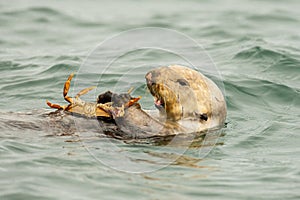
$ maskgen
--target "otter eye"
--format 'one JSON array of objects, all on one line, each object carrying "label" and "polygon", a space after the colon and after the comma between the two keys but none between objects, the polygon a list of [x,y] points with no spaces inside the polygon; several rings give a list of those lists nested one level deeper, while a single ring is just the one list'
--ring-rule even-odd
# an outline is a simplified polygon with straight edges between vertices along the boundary
[{"label": "otter eye", "polygon": [[184,79],[178,79],[177,82],[182,86],[189,86],[189,83]]},{"label": "otter eye", "polygon": [[194,114],[197,118],[198,116],[200,120],[202,120],[207,121],[208,119],[208,115],[205,113],[201,114],[194,112]]}]

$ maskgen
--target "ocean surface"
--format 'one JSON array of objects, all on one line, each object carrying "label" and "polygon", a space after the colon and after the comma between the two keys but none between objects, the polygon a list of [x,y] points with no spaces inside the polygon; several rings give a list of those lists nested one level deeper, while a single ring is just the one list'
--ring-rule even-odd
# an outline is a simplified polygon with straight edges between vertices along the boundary
[{"label": "ocean surface", "polygon": [[[300,4],[298,0],[275,1],[267,0],[181,1],[177,0],[157,1],[69,1],[18,1],[0,1],[0,95],[0,200],[28,199],[231,199],[300,199],[300,53]],[[142,144],[130,144],[98,135],[91,130],[78,131],[73,134],[51,135],[51,130],[43,125],[31,126],[38,123],[43,114],[51,111],[45,103],[46,99],[54,103],[65,104],[62,94],[63,85],[70,72],[76,74],[70,90],[72,96],[82,88],[96,85],[97,89],[81,97],[87,101],[95,101],[97,94],[109,90],[122,93],[134,86],[133,96],[142,95],[141,103],[144,109],[154,109],[152,97],[146,89],[144,76],[151,68],[170,64],[184,64],[197,69],[215,81],[224,93],[228,110],[226,126],[214,139],[207,139],[208,143],[189,147]]]}]

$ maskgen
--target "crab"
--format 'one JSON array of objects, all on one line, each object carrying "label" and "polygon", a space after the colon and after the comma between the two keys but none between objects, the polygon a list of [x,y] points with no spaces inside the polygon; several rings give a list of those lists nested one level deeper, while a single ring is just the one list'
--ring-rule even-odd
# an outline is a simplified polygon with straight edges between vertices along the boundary
[{"label": "crab", "polygon": [[95,86],[86,88],[77,93],[75,97],[72,97],[68,96],[68,92],[70,88],[71,81],[74,76],[74,72],[73,74],[70,74],[67,80],[64,85],[63,94],[64,99],[69,103],[68,105],[64,105],[54,104],[46,100],[47,105],[51,108],[67,111],[67,112],[90,118],[100,117],[105,118],[113,118],[120,117],[124,116],[125,109],[131,106],[137,102],[138,102],[141,97],[133,98],[130,99],[130,100],[119,107],[117,107],[113,106],[112,102],[101,103],[91,102],[86,102],[79,98],[81,96],[96,88]]}]

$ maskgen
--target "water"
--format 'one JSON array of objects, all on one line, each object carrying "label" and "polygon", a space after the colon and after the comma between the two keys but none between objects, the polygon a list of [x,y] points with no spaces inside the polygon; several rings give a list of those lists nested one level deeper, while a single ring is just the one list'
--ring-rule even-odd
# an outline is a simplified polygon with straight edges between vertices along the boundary
[{"label": "water", "polygon": [[[202,1],[167,1],[156,3],[148,1],[127,1],[118,2],[105,1],[101,2],[91,1],[80,2],[68,1],[9,1],[0,3],[1,50],[0,67],[1,72],[0,87],[1,94],[0,107],[2,120],[21,117],[26,123],[37,122],[39,114],[26,118],[16,112],[32,112],[37,113],[46,108],[45,99],[64,104],[61,92],[63,83],[70,72],[81,72],[75,84],[82,87],[98,84],[99,76],[96,71],[88,72],[81,67],[89,53],[103,40],[128,29],[149,26],[162,27],[176,30],[190,36],[204,47],[222,74],[228,108],[227,126],[223,131],[224,136],[220,137],[218,143],[206,157],[200,159],[198,155],[199,148],[191,148],[180,158],[165,168],[155,162],[149,164],[160,169],[150,173],[126,173],[115,170],[93,158],[76,136],[50,136],[45,132],[37,130],[24,130],[17,127],[9,128],[5,125],[1,126],[0,141],[0,199],[163,199],[299,199],[300,195],[299,147],[300,85],[300,41],[300,21],[299,2],[295,0],[282,1]],[[123,78],[117,89],[126,91],[131,86],[137,86],[136,94],[143,95],[142,104],[147,108],[152,108],[152,98],[145,91],[143,76],[147,70],[143,65],[154,65],[178,60],[168,54],[155,54],[155,52],[139,51],[117,61],[115,65],[122,66],[104,74],[97,92],[113,88],[123,72],[131,79]],[[147,161],[160,157],[165,162],[173,161],[172,154],[155,154],[161,150],[158,146],[125,144],[119,141],[108,141],[125,151],[129,151],[145,160],[122,160],[114,151],[94,151],[105,160],[119,161],[120,167],[123,163],[147,165]],[[91,133],[86,133],[92,135],[89,144],[99,148],[108,144],[106,138],[96,137]],[[85,100],[94,100],[96,92],[85,96]],[[104,52],[107,57],[112,56],[117,49]],[[129,63],[140,64],[138,70],[133,70]],[[184,45],[174,43],[174,47]],[[181,147],[172,147],[172,151]]]}]

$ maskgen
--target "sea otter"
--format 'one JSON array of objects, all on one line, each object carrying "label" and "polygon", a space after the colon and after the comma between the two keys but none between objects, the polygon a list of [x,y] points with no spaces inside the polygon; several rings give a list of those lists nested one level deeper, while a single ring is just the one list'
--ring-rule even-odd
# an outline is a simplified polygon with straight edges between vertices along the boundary
[{"label": "sea otter", "polygon": [[[114,117],[116,124],[120,129],[122,137],[140,138],[144,138],[156,136],[162,136],[200,132],[213,128],[223,126],[226,118],[226,104],[223,96],[219,88],[209,79],[200,73],[187,67],[176,65],[157,68],[147,73],[145,77],[147,86],[154,98],[154,102],[160,113],[159,117],[143,110],[137,101],[131,106],[125,109],[124,115]],[[109,91],[98,96],[98,103],[102,103],[113,102],[113,107],[119,107],[133,98],[128,94],[114,94]]]},{"label": "sea otter", "polygon": [[[56,135],[63,135],[76,133],[78,131],[104,133],[113,137],[126,140],[129,139],[169,138],[176,135],[190,135],[223,126],[226,118],[226,104],[223,96],[220,90],[211,80],[200,73],[190,68],[178,65],[171,65],[169,66],[161,67],[151,70],[145,75],[147,88],[154,97],[155,106],[158,108],[159,115],[143,110],[138,101],[140,97],[136,98],[132,97],[129,93],[122,94],[118,94],[108,91],[99,95],[96,102],[86,102],[80,99],[80,96],[85,94],[95,87],[86,88],[81,91],[74,97],[67,96],[69,89],[71,80],[74,75],[70,75],[64,86],[63,93],[64,98],[70,104],[63,106],[53,104],[47,101],[47,105],[58,110],[49,114],[22,114],[27,117],[18,117],[20,114],[15,113],[12,120],[12,114],[0,114],[0,127],[9,129],[13,128],[37,130],[48,133],[52,131]],[[70,116],[71,113],[76,116]]]}]

